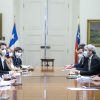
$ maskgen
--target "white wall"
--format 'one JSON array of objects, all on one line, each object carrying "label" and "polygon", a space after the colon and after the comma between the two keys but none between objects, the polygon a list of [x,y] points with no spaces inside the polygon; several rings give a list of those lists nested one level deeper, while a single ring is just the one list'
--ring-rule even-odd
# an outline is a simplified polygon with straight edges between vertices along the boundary
[{"label": "white wall", "polygon": [[8,44],[9,43],[10,35],[12,31],[13,23],[14,18],[12,17],[14,17],[13,10],[13,0],[0,0],[0,13],[2,13],[3,21],[2,20],[3,25],[2,28],[3,26],[2,32],[3,36],[5,36],[6,43]]},{"label": "white wall", "polygon": [[[81,43],[85,43],[83,42],[87,43],[87,20],[90,19],[100,19],[100,0],[80,0],[80,19],[81,33]],[[100,47],[97,47],[97,52],[99,55],[100,57]]]},{"label": "white wall", "polygon": [[68,34],[67,32],[68,36],[68,42],[69,40],[68,44],[71,44],[67,46],[69,46],[68,54],[69,52],[68,58],[71,58],[67,61],[69,61],[69,63],[74,63],[74,54],[75,46],[76,36],[77,30],[78,18],[80,10],[80,2],[79,4],[80,0],[69,0],[69,8],[68,12],[69,16],[67,17],[69,18],[68,21],[69,19],[68,26],[69,26],[68,29]]},{"label": "white wall", "polygon": [[[68,37],[68,43],[67,47],[68,45],[68,51],[67,49],[68,55],[68,59],[67,59],[69,63],[74,61],[70,58],[74,58],[74,53],[75,39],[77,27],[77,17],[80,16],[81,35],[81,43],[87,43],[87,19],[100,19],[100,0],[68,0],[69,4],[69,9],[68,11],[69,15],[68,19],[69,21],[65,23],[68,23],[68,26],[66,27],[68,31],[68,33],[66,33]],[[21,9],[18,9],[22,7],[23,0],[0,0],[0,13],[2,13],[3,17],[3,37],[4,35],[6,39],[6,43],[9,44],[10,37],[10,33],[11,35],[14,20],[14,16],[16,16],[16,20],[17,30],[18,34],[21,39],[18,40],[22,40],[21,35],[23,30],[21,29],[23,29],[22,22],[22,17],[20,16],[22,12],[21,13]],[[100,56],[100,49],[98,46],[97,51],[97,52]],[[21,44],[24,42],[20,43]]]}]

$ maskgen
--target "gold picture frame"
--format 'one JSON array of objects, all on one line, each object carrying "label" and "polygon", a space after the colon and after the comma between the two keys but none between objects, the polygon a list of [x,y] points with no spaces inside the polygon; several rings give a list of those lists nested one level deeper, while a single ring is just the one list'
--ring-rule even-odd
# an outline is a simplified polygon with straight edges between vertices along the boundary
[{"label": "gold picture frame", "polygon": [[100,45],[100,20],[87,20],[87,44],[92,44],[99,47]]},{"label": "gold picture frame", "polygon": [[0,40],[2,40],[2,13],[0,13]]}]

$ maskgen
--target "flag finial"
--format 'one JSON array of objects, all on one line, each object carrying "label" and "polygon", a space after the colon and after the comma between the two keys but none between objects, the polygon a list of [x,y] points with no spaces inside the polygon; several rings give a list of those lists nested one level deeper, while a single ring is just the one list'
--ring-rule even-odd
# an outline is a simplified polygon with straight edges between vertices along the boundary
[{"label": "flag finial", "polygon": [[16,21],[16,17],[14,15],[14,24]]}]

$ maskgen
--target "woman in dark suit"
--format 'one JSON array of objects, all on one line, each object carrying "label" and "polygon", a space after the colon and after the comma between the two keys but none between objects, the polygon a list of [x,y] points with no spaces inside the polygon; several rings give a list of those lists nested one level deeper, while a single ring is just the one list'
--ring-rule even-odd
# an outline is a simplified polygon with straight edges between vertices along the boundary
[{"label": "woman in dark suit", "polygon": [[21,58],[22,54],[22,50],[23,51],[21,47],[16,47],[14,50],[14,55],[12,59],[13,59],[13,65],[18,68],[21,68],[22,62]]}]

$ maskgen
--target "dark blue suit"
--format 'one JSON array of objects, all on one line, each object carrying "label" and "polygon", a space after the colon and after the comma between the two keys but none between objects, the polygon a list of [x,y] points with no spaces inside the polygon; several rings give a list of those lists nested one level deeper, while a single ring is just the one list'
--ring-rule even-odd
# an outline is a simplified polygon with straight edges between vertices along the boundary
[{"label": "dark blue suit", "polygon": [[87,68],[88,64],[88,58],[84,57],[83,56],[79,64],[75,64],[74,66],[77,70],[81,70],[86,71],[88,70],[88,66]]},{"label": "dark blue suit", "polygon": [[10,69],[7,64],[5,59],[3,63],[4,65],[4,69],[3,67],[1,57],[0,58],[0,74],[3,75],[1,74],[6,74],[7,73],[8,74],[10,70]]},{"label": "dark blue suit", "polygon": [[[90,70],[84,71],[80,71],[80,74],[83,75],[95,75],[100,73],[100,58],[96,55],[94,54],[91,59]],[[88,65],[87,68],[89,67]]]},{"label": "dark blue suit", "polygon": [[21,67],[22,63],[22,61],[19,57],[18,59],[14,54],[14,57],[12,58],[14,66],[19,67]]}]

